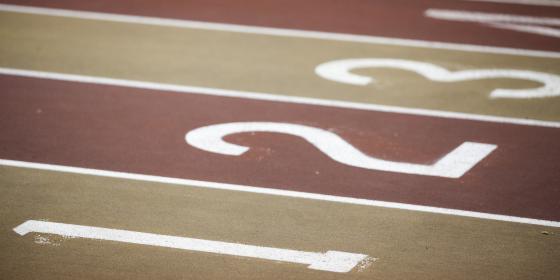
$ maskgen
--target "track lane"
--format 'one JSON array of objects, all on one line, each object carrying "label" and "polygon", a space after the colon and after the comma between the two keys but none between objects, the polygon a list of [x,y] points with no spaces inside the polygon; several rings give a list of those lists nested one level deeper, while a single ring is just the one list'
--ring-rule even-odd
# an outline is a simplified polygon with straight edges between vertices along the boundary
[{"label": "track lane", "polygon": [[560,97],[526,98],[491,98],[491,92],[496,89],[529,89],[541,86],[538,82],[521,79],[498,78],[449,82],[434,82],[412,71],[392,68],[374,68],[354,69],[355,73],[374,78],[377,82],[364,86],[340,83],[322,78],[314,72],[320,64],[335,60],[353,58],[399,59],[427,63],[453,71],[462,71],[492,69],[508,69],[525,70],[560,75],[559,59],[476,53],[459,51],[349,42],[337,42],[300,38],[291,38],[242,33],[111,22],[11,13],[0,13],[0,33],[5,43],[0,46],[0,67],[12,68],[174,84],[268,93],[277,95],[335,100],[477,114],[559,121]]},{"label": "track lane", "polygon": [[436,41],[555,51],[560,51],[559,39],[550,37],[492,28],[479,24],[437,20],[425,17],[423,13],[429,8],[464,10],[544,17],[558,17],[560,7],[555,7],[462,1],[448,1],[434,0],[412,1],[401,0],[395,1],[369,1],[355,0],[349,1],[331,0],[327,1],[315,0],[302,2],[294,0],[284,1],[245,1],[242,6],[229,1],[206,1],[202,0],[188,1],[171,0],[154,2],[145,0],[129,1],[121,3],[107,0],[82,2],[70,1],[16,0],[3,0],[2,3],[69,9],[160,17],[261,26],[357,34]]},{"label": "track lane", "polygon": [[[48,163],[174,177],[205,180],[345,196],[357,197],[558,221],[557,191],[558,181],[558,129],[444,119],[377,112],[219,97],[180,94],[128,88],[2,76],[2,83],[11,90],[2,93],[3,99],[9,101],[2,104],[2,131],[0,157],[7,159]],[[333,161],[303,141],[288,135],[264,133],[229,135],[226,140],[253,148],[247,154],[237,157],[209,153],[188,145],[184,139],[186,132],[201,126],[232,121],[268,121],[294,123],[329,129],[364,152],[384,159],[429,164],[465,141],[496,144],[498,148],[461,178],[454,179],[369,170],[345,165]]]},{"label": "track lane", "polygon": [[[203,29],[122,23],[0,12],[0,67],[15,68],[85,75],[123,79],[192,86],[213,92],[223,89],[241,90],[241,98],[202,95],[197,92],[174,92],[0,75],[0,158],[204,180],[176,185],[156,181],[127,180],[16,167],[0,166],[0,249],[0,275],[16,279],[178,279],[266,279],[271,278],[320,279],[556,279],[558,252],[560,162],[558,97],[527,100],[489,99],[489,93],[495,88],[533,88],[539,84],[528,80],[502,79],[440,84],[397,69],[362,69],[355,72],[376,79],[377,83],[362,88],[322,79],[312,72],[317,65],[331,60],[377,56],[428,62],[452,71],[492,68],[507,68],[560,74],[558,39],[486,26],[478,23],[439,20],[423,16],[427,8],[473,11],[542,17],[558,17],[558,7],[430,0],[408,1],[248,1],[246,6],[223,1],[25,1],[8,1],[16,4],[205,21]],[[370,156],[428,165],[465,141],[497,144],[498,148],[457,179],[361,169],[335,162],[298,137],[274,133],[246,133],[227,136],[226,141],[251,148],[239,157],[205,152],[184,143],[185,133],[197,127],[235,121],[268,121],[294,123],[335,133]],[[301,265],[242,258],[40,234],[16,235],[11,229],[29,219],[183,236],[315,252],[331,249],[364,253],[377,258],[373,266],[363,265],[344,275],[310,270]],[[532,224],[484,219],[397,209],[377,204],[346,203],[279,194],[286,190],[322,194],[409,203],[557,221],[552,228],[547,222]],[[360,35],[350,41],[209,30],[213,22],[311,30]],[[371,108],[376,106],[407,111],[423,108],[461,116],[461,112],[486,121],[381,112]],[[204,187],[215,181],[271,188],[269,193]],[[351,104],[365,110],[264,100],[272,95],[272,100],[305,100],[321,103]],[[494,122],[504,116],[522,123],[525,117],[529,126]],[[435,44],[431,41],[507,47],[489,48],[470,45]],[[252,100],[243,97],[246,92],[257,92]],[[412,41],[371,36],[381,36],[422,40]],[[531,127],[530,123],[547,124],[551,127]]]},{"label": "track lane", "polygon": [[[501,279],[524,279],[534,277],[553,280],[559,271],[555,261],[558,257],[559,235],[542,235],[543,230],[555,233],[554,228],[354,205],[218,190],[99,177],[0,166],[0,216],[5,217],[1,221],[0,244],[3,249],[0,255],[0,273],[19,279],[32,279],[40,275],[42,279],[154,279],[175,279],[187,276],[191,279],[256,279],[289,277],[293,279],[410,279],[411,274],[416,279],[465,279],[471,277]],[[10,229],[29,219],[36,219],[165,234],[322,252],[326,248],[366,253],[379,258],[369,266],[364,266],[343,274],[311,270],[299,265],[162,248],[83,239],[61,238],[55,235],[41,234],[18,235]]]}]

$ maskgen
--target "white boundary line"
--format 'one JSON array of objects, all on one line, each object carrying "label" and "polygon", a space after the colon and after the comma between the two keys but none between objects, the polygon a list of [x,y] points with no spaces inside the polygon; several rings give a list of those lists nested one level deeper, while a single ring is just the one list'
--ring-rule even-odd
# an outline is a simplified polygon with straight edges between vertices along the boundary
[{"label": "white boundary line", "polygon": [[235,191],[280,196],[342,203],[369,206],[398,209],[457,216],[518,223],[538,225],[552,227],[560,227],[560,222],[494,214],[427,206],[399,203],[357,198],[302,192],[260,187],[194,180],[121,172],[68,166],[28,162],[12,160],[0,159],[0,165],[51,171],[115,178],[159,183],[180,185],[189,187]]},{"label": "white boundary line", "polygon": [[55,80],[105,85],[147,89],[189,94],[219,96],[228,97],[291,103],[351,109],[426,116],[443,118],[458,119],[511,124],[560,128],[560,122],[535,120],[472,114],[453,112],[411,108],[363,103],[303,97],[277,95],[269,93],[253,92],[201,87],[138,81],[79,75],[48,72],[7,68],[0,67],[0,74]]},{"label": "white boundary line", "polygon": [[322,253],[259,246],[201,239],[157,234],[125,230],[42,221],[28,220],[13,229],[17,233],[23,236],[31,232],[53,234],[64,236],[121,242],[186,250],[242,257],[246,257],[301,264],[307,264],[309,269],[343,273],[348,272],[365,259],[376,260],[363,254],[335,251],[329,251]]},{"label": "white boundary line", "polygon": [[0,4],[0,11],[43,15],[83,19],[140,24],[172,27],[221,31],[254,34],[276,36],[340,41],[364,43],[392,45],[427,48],[489,53],[541,57],[560,58],[560,52],[521,49],[465,44],[437,42],[420,40],[391,38],[383,37],[326,32],[252,26],[232,24],[216,23],[151,17],[92,12],[48,8],[32,7],[16,5]]},{"label": "white boundary line", "polygon": [[488,2],[495,3],[512,4],[526,5],[545,6],[560,6],[560,1],[542,0],[465,0],[463,1],[480,2]]}]

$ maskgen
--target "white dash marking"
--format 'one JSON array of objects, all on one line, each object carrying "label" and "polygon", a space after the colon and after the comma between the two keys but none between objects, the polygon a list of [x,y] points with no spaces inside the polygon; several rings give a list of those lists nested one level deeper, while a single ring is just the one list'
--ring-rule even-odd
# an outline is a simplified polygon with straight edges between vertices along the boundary
[{"label": "white dash marking", "polygon": [[527,25],[507,23],[508,24],[500,23],[489,23],[489,25],[494,27],[522,32],[531,33],[546,36],[560,38],[560,29],[556,28],[552,28],[544,26],[539,26]]},{"label": "white dash marking", "polygon": [[529,33],[558,38],[560,38],[560,29],[549,27],[547,26],[560,26],[560,18],[540,17],[505,14],[487,13],[456,10],[434,9],[429,9],[425,11],[425,16],[432,18],[444,20],[467,22],[475,22],[485,24],[492,27]]},{"label": "white dash marking", "polygon": [[29,220],[12,229],[17,233],[23,235],[32,232],[101,240],[112,241],[170,248],[226,255],[254,258],[308,265],[309,269],[343,273],[348,272],[369,256],[368,255],[334,251],[328,251],[324,253],[309,252],[287,249],[283,249],[242,244],[174,236],[115,229],[33,220]]},{"label": "white dash marking", "polygon": [[560,6],[560,1],[556,0],[467,0],[465,1],[482,2],[498,3],[507,4],[529,5],[536,6]]},{"label": "white dash marking", "polygon": [[486,23],[491,22],[508,22],[521,24],[542,25],[560,26],[560,18],[538,17],[507,14],[488,13],[457,10],[435,9],[428,9],[425,13],[426,16],[439,19],[475,22],[482,22]]},{"label": "white dash marking", "polygon": [[280,196],[323,201],[388,208],[449,215],[475,218],[537,225],[553,227],[560,227],[560,221],[553,221],[495,214],[444,208],[400,203],[366,199],[293,191],[270,188],[214,182],[188,179],[177,178],[121,172],[68,166],[49,164],[0,159],[0,165],[16,167],[69,173],[114,178],[169,184],[180,185],[195,188],[215,189]]}]

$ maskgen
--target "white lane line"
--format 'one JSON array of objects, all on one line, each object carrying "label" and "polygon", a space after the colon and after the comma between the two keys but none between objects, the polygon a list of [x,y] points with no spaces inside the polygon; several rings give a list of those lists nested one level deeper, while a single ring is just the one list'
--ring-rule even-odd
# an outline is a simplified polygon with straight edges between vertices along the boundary
[{"label": "white lane line", "polygon": [[560,52],[521,49],[464,44],[427,41],[420,40],[392,38],[373,36],[325,32],[253,26],[184,20],[139,16],[104,13],[79,11],[59,9],[34,7],[4,4],[0,4],[0,11],[43,15],[84,19],[117,22],[184,28],[221,31],[253,34],[288,37],[341,41],[363,43],[392,45],[439,49],[456,50],[460,51],[515,55],[542,57],[560,58]]},{"label": "white lane line", "polygon": [[436,9],[429,9],[424,12],[429,17],[440,19],[461,21],[490,23],[491,22],[507,22],[523,24],[540,25],[560,26],[560,19],[558,18],[539,17],[508,14],[503,14],[478,12],[458,10]]},{"label": "white lane line", "polygon": [[449,215],[475,218],[537,225],[553,227],[560,227],[560,222],[494,214],[452,209],[399,203],[348,197],[284,190],[269,188],[213,182],[148,175],[104,170],[49,164],[0,159],[0,165],[51,171],[115,178],[186,186],[191,187],[235,191],[307,199],[359,205],[380,207]]},{"label": "white lane line", "polygon": [[545,36],[560,38],[560,29],[547,26],[560,26],[560,18],[537,17],[505,14],[501,14],[477,12],[454,10],[432,9],[425,10],[425,16],[436,19],[445,20],[467,22],[474,22],[484,24],[491,27],[535,34]]},{"label": "white lane line", "polygon": [[488,25],[492,27],[516,31],[521,32],[529,33],[546,36],[560,38],[560,28],[553,28],[544,26],[528,25],[517,24],[507,23],[506,24],[500,23],[489,23]]},{"label": "white lane line", "polygon": [[560,6],[560,1],[550,0],[465,0],[463,1],[482,2],[500,3],[507,4],[515,4],[525,5],[546,6]]},{"label": "white lane line", "polygon": [[0,74],[45,79],[115,86],[137,88],[181,93],[186,94],[206,95],[239,98],[310,105],[383,112],[444,118],[480,121],[533,126],[560,128],[560,122],[492,116],[453,112],[411,108],[383,105],[352,102],[335,100],[290,96],[267,93],[232,90],[214,88],[158,83],[89,76],[38,71],[7,68],[0,67]]},{"label": "white lane line", "polygon": [[308,265],[309,269],[343,273],[351,271],[359,263],[367,258],[367,255],[335,251],[328,251],[324,253],[309,252],[287,249],[283,249],[242,244],[174,236],[115,229],[33,220],[29,220],[12,229],[17,233],[22,236],[32,232],[93,239],[163,247],[226,255],[237,256]]}]

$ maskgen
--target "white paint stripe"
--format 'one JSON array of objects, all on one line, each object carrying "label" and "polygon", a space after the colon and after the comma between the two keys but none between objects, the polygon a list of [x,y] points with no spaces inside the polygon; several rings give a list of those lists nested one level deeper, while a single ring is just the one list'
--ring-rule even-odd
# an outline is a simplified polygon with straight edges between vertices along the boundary
[{"label": "white paint stripe", "polygon": [[188,86],[118,79],[47,72],[6,68],[0,68],[0,74],[56,80],[96,84],[137,88],[192,94],[218,96],[291,103],[362,110],[404,114],[426,116],[444,118],[469,120],[524,125],[560,128],[560,122],[546,121],[482,115],[463,113],[421,109],[382,105],[351,102],[334,100],[278,95],[267,93],[242,91],[193,86]]},{"label": "white paint stripe", "polygon": [[367,255],[335,251],[328,251],[324,253],[307,252],[288,249],[283,249],[217,241],[139,232],[97,227],[32,220],[28,220],[12,230],[23,236],[32,232],[84,238],[128,243],[163,247],[210,253],[255,258],[301,264],[307,264],[310,269],[344,273],[350,271],[359,263],[368,257]]},{"label": "white paint stripe", "polygon": [[119,22],[195,29],[211,30],[265,35],[340,41],[363,43],[394,45],[402,46],[452,50],[501,54],[544,57],[560,58],[560,52],[532,50],[464,44],[427,41],[420,40],[389,38],[383,37],[326,32],[264,27],[229,24],[204,22],[184,20],[139,16],[79,11],[22,6],[16,5],[0,4],[0,11],[34,14],[104,21]]},{"label": "white paint stripe", "polygon": [[493,27],[511,30],[536,34],[540,35],[553,37],[560,38],[560,29],[556,28],[552,28],[543,26],[525,25],[508,23],[489,23],[489,25]]},{"label": "white paint stripe", "polygon": [[560,1],[548,0],[467,0],[465,1],[482,2],[500,3],[509,4],[532,5],[539,6],[560,6]]},{"label": "white paint stripe", "polygon": [[434,9],[429,9],[424,12],[426,16],[439,19],[450,20],[473,22],[480,22],[484,23],[497,22],[507,22],[523,24],[540,25],[560,26],[560,19],[558,18],[539,17],[504,14],[477,12],[456,10]]},{"label": "white paint stripe", "polygon": [[0,159],[0,165],[70,173],[124,179],[179,185],[197,188],[203,188],[236,191],[271,195],[325,201],[359,205],[380,207],[449,215],[501,221],[555,227],[560,227],[560,221],[553,221],[502,215],[477,212],[435,207],[417,205],[382,201],[320,194],[276,189],[214,182],[167,177],[112,171],[48,164]]}]

